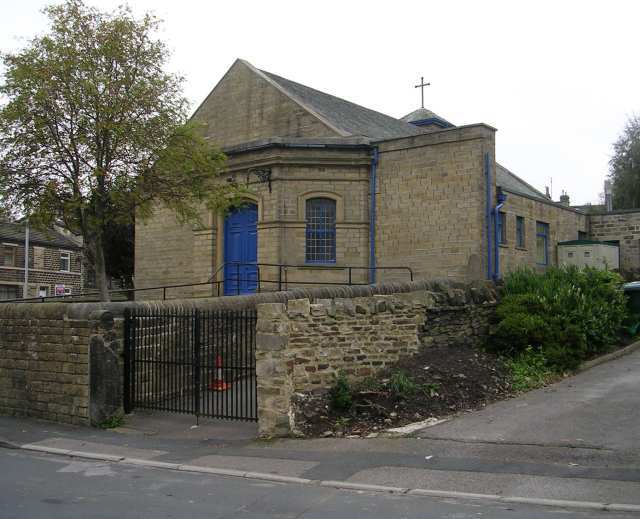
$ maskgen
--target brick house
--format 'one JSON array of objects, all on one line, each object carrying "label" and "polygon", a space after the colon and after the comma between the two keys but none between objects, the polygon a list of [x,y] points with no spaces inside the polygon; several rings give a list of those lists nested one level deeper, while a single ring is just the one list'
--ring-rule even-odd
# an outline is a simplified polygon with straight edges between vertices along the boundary
[{"label": "brick house", "polygon": [[[81,292],[83,275],[82,268],[82,248],[78,240],[55,230],[41,231],[30,228],[28,258],[28,297],[49,296]],[[25,275],[25,223],[0,222],[0,300],[22,298]]]},{"label": "brick house", "polygon": [[[589,215],[569,206],[568,197],[557,203],[496,162],[495,128],[482,123],[457,126],[423,107],[399,119],[376,112],[254,67],[246,61],[237,60],[198,108],[192,118],[204,124],[206,138],[221,147],[228,156],[224,181],[243,183],[250,191],[244,206],[226,215],[202,212],[202,227],[181,226],[170,211],[160,206],[149,221],[136,223],[135,274],[137,287],[203,282],[215,277],[224,280],[224,293],[246,293],[256,291],[259,277],[262,289],[272,289],[279,272],[270,266],[248,267],[234,271],[233,262],[287,264],[286,286],[290,288],[300,282],[345,282],[347,273],[335,267],[365,267],[353,273],[353,281],[367,283],[406,280],[406,272],[366,269],[371,267],[410,266],[417,279],[446,277],[461,280],[494,278],[522,264],[541,269],[558,263],[557,242],[581,239],[590,233]],[[210,286],[173,291],[172,296],[208,295]],[[640,265],[640,258],[629,256],[629,265]],[[635,244],[640,236],[639,229],[632,240]]]}]

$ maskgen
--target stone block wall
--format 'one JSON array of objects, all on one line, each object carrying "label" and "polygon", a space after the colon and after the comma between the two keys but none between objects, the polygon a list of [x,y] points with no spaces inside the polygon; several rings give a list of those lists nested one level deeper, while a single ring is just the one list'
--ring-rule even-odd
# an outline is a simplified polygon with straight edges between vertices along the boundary
[{"label": "stone block wall", "polygon": [[316,115],[312,114],[288,96],[266,76],[242,60],[238,59],[194,113],[194,119],[204,124],[204,133],[209,140],[221,147],[225,147],[253,140],[268,138],[275,136],[288,137],[331,137],[340,136],[339,132],[322,122]]},{"label": "stone block wall", "polygon": [[[258,309],[258,322],[246,332],[255,333],[259,423],[260,432],[265,436],[288,434],[295,426],[291,396],[296,391],[323,391],[332,385],[338,371],[356,379],[374,375],[400,358],[415,353],[422,345],[465,342],[482,343],[496,295],[489,285],[423,281],[374,286],[326,287],[234,297],[181,300],[158,302],[0,304],[0,414],[29,416],[74,424],[98,424],[123,412],[123,359],[124,335],[123,316],[126,309],[135,309],[139,316],[150,310],[160,316],[194,310],[237,310]],[[153,324],[150,329],[164,337],[160,341],[147,337],[140,352],[150,345],[152,357],[164,346],[171,346],[171,327],[159,328]],[[202,333],[209,333],[210,319],[202,328]]]},{"label": "stone block wall", "polygon": [[0,413],[15,416],[28,416],[65,423],[82,424],[99,423],[121,407],[122,395],[118,355],[121,350],[121,323],[116,324],[111,313],[98,310],[90,314],[77,312],[78,305],[59,303],[0,305]]},{"label": "stone block wall", "polygon": [[[231,178],[248,188],[248,200],[258,205],[257,245],[258,263],[300,265],[300,268],[288,268],[283,274],[283,291],[309,283],[348,283],[348,271],[334,268],[346,266],[365,267],[352,272],[352,283],[366,283],[369,251],[368,181],[371,158],[368,149],[281,149],[277,148],[230,154],[224,178]],[[216,280],[223,279],[224,249],[224,215],[201,212],[202,226],[178,225],[174,214],[159,206],[149,220],[136,222],[135,265],[136,288],[206,282],[216,273]],[[328,265],[306,264],[305,251],[306,226],[305,201],[315,196],[336,199],[336,262]],[[203,297],[216,295],[215,286],[203,286],[167,289],[167,299],[175,299],[194,296]],[[272,291],[277,290],[278,268],[260,266],[261,290]],[[257,165],[271,169],[271,188],[247,172]],[[162,300],[161,289],[135,293],[138,300]],[[400,279],[408,282],[406,273]]]},{"label": "stone block wall", "polygon": [[[484,154],[489,153],[493,163],[495,147],[494,129],[483,125],[473,125],[407,138],[379,142],[379,154],[377,199],[376,250],[377,263],[381,266],[411,266],[416,279],[429,279],[444,277],[461,281],[485,279],[485,196]],[[404,279],[398,272],[378,272],[378,283]]]},{"label": "stone block wall", "polygon": [[629,211],[616,211],[608,213],[589,215],[589,235],[592,240],[606,241],[610,240],[619,241],[620,249],[620,272],[630,280],[637,280],[637,276],[640,275],[640,211],[631,210]]},{"label": "stone block wall", "polygon": [[333,385],[339,373],[343,373],[352,380],[358,380],[375,375],[403,357],[416,353],[420,348],[436,344],[467,344],[478,347],[488,337],[489,321],[495,308],[495,293],[491,287],[482,283],[469,286],[445,283],[433,283],[415,291],[393,293],[393,288],[382,294],[371,294],[365,297],[313,298],[290,300],[286,303],[258,304],[256,357],[258,393],[259,430],[262,437],[287,435],[294,431],[295,423],[294,406],[291,402],[295,392],[326,391]]},{"label": "stone block wall", "polygon": [[[546,202],[506,191],[506,201],[501,211],[506,214],[506,243],[500,244],[500,269],[502,274],[524,266],[535,268],[545,268],[536,263],[536,222],[543,222],[549,224],[548,255],[548,265],[553,266],[558,264],[557,244],[562,241],[577,240],[580,232],[588,232],[588,220],[586,215],[575,210],[550,201]],[[516,239],[516,216],[524,217],[524,247],[517,246]]]},{"label": "stone block wall", "polygon": [[[82,255],[80,250],[55,247],[46,247],[32,243],[29,248],[29,278],[28,297],[38,297],[40,289],[46,289],[48,297],[55,295],[55,285],[63,284],[67,288],[71,289],[72,293],[76,293],[82,291]],[[24,243],[0,243],[0,249],[10,248],[15,253],[15,261],[13,265],[2,265],[4,254],[0,254],[0,285],[8,285],[16,289],[18,297],[22,297],[24,278]],[[70,252],[70,271],[60,271],[60,251]]]}]

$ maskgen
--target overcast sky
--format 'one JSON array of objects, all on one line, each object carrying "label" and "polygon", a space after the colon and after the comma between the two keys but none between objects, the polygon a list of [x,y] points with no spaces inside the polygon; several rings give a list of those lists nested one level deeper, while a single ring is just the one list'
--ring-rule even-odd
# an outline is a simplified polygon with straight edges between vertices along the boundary
[{"label": "overcast sky", "polygon": [[[432,85],[425,90],[425,106],[455,124],[486,123],[497,128],[497,158],[501,163],[542,191],[553,180],[554,200],[566,189],[573,203],[597,202],[607,170],[611,147],[631,114],[640,114],[640,67],[638,61],[637,23],[640,18],[640,2],[604,0],[599,2],[574,1],[393,1],[260,1],[132,0],[128,2],[138,14],[150,9],[166,21],[161,35],[173,51],[170,69],[186,76],[186,94],[195,108],[238,56],[260,68],[398,118],[420,106],[420,93],[414,86],[422,75]],[[50,1],[40,0],[3,1],[0,23],[0,50],[18,49],[28,38],[46,30],[46,20],[39,10]],[[124,2],[120,0],[87,0],[91,4],[107,10]]]}]

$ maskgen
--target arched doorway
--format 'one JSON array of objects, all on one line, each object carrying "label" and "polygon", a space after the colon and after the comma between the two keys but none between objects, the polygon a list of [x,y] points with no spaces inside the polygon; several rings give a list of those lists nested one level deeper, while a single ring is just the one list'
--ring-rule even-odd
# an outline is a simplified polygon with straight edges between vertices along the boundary
[{"label": "arched doorway", "polygon": [[257,252],[257,232],[258,208],[256,204],[247,202],[240,207],[230,211],[225,220],[224,229],[224,295],[248,294],[256,292],[258,285]]}]

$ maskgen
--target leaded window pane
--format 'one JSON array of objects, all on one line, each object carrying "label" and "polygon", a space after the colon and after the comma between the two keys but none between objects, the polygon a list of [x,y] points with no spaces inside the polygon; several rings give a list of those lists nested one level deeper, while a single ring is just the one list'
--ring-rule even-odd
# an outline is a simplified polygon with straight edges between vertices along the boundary
[{"label": "leaded window pane", "polygon": [[334,263],[336,260],[336,201],[326,198],[313,198],[306,201],[306,262],[311,263]]}]

